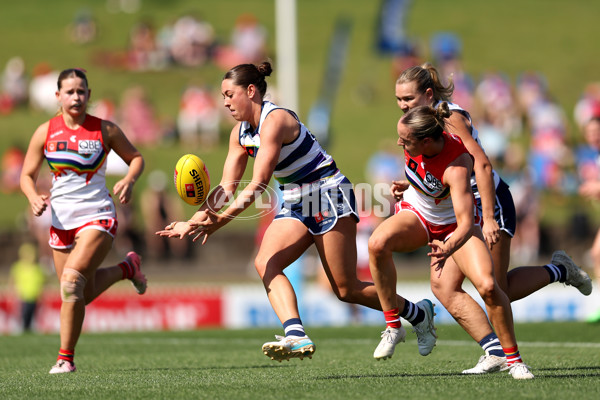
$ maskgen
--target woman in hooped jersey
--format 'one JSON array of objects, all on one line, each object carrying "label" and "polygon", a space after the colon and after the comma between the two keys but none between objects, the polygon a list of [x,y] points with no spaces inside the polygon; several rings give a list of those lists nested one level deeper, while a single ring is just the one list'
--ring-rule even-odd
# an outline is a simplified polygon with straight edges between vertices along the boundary
[{"label": "woman in hooped jersey", "polygon": [[38,193],[36,182],[44,158],[48,163],[53,176],[50,200],[52,219],[49,244],[52,248],[55,269],[60,282],[60,291],[62,302],[60,314],[60,347],[56,364],[50,370],[50,374],[75,372],[74,351],[81,332],[85,313],[85,306],[116,282],[123,279],[131,280],[137,292],[142,295],[146,289],[146,279],[140,269],[141,259],[135,252],[129,252],[123,262],[115,266],[99,268],[111,248],[117,229],[117,217],[114,203],[105,181],[106,157],[112,149],[129,165],[128,174],[114,185],[113,192],[123,204],[130,201],[134,184],[144,169],[144,158],[129,141],[119,127],[112,123],[86,114],[91,92],[85,72],[80,69],[66,69],[59,74],[56,95],[60,108],[56,116],[38,127],[31,139],[25,159],[20,180],[21,188],[28,200],[34,215],[39,216],[48,209],[47,195]]},{"label": "woman in hooped jersey", "polygon": [[[467,149],[474,159],[473,173],[471,177],[471,185],[482,220],[482,231],[492,255],[495,276],[499,286],[507,295],[511,302],[523,298],[553,282],[561,282],[576,287],[583,295],[590,295],[592,288],[591,281],[587,274],[577,266],[564,251],[557,251],[553,254],[551,262],[544,266],[530,266],[516,268],[509,270],[511,240],[515,233],[516,223],[515,205],[508,186],[495,172],[478,139],[478,133],[472,123],[469,113],[457,105],[450,102],[454,88],[452,81],[446,86],[441,81],[437,69],[428,63],[418,66],[414,66],[403,71],[396,82],[395,93],[398,105],[404,113],[418,106],[428,105],[434,107],[444,101],[447,102],[452,113],[446,120],[447,130],[460,137]],[[462,371],[466,374],[478,374],[498,371],[505,368],[506,359],[501,350],[496,348],[497,337],[488,324],[473,323],[473,316],[480,307],[463,291],[457,292],[444,290],[439,284],[442,280],[433,280],[432,285],[433,293],[450,313],[473,338],[478,342],[485,352],[475,367]],[[455,268],[457,275],[452,275],[446,270],[444,281],[451,280],[459,288],[465,276]],[[403,187],[392,182],[392,194],[401,199]],[[451,258],[448,263],[454,262]]]},{"label": "woman in hooped jersey", "polygon": [[[225,74],[221,84],[224,105],[238,122],[232,130],[221,182],[189,221],[172,223],[157,235],[182,238],[188,235],[196,235],[195,240],[203,236],[203,241],[238,215],[260,196],[273,176],[278,182],[283,195],[282,209],[266,230],[255,261],[257,271],[262,280],[272,307],[283,325],[285,336],[276,336],[277,341],[265,343],[262,348],[264,354],[274,360],[311,357],[316,347],[306,334],[299,315],[296,296],[284,270],[312,245],[316,246],[326,273],[337,297],[341,300],[381,310],[374,283],[358,281],[356,274],[356,227],[358,219],[353,188],[350,182],[338,169],[331,156],[327,154],[304,125],[299,120],[295,113],[264,100],[267,85],[265,79],[273,71],[270,62],[264,62],[259,65],[243,64],[234,67]],[[428,355],[435,342],[433,327],[433,309],[415,312],[415,324],[421,327],[417,334],[419,340],[430,337]],[[225,206],[223,200],[235,192],[246,168],[249,157],[255,158],[252,179],[221,214],[215,213]],[[419,306],[407,301],[415,310]]]},{"label": "woman in hooped jersey", "polygon": [[[469,278],[484,300],[490,319],[508,356],[507,362],[510,372],[515,379],[530,379],[534,377],[520,357],[514,332],[510,302],[494,278],[492,260],[479,225],[479,219],[469,181],[473,166],[472,158],[458,136],[445,132],[445,119],[451,115],[447,102],[442,102],[435,109],[430,106],[419,106],[406,112],[398,123],[398,145],[404,147],[406,181],[395,182],[403,192],[403,199],[396,204],[395,214],[380,224],[369,239],[370,268],[379,296],[387,324],[386,332],[388,337],[383,339],[376,352],[392,354],[397,340],[396,318],[404,312],[395,295],[397,277],[392,255],[396,252],[410,252],[426,245],[430,245],[431,269],[430,280],[449,293],[458,293],[461,287],[444,276],[460,274]],[[475,310],[482,321],[487,321],[482,308],[478,305],[479,310]]]}]

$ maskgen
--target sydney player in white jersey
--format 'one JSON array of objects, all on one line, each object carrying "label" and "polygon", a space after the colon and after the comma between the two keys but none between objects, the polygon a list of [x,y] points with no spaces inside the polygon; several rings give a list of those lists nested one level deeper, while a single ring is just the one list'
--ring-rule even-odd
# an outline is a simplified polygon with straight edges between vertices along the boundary
[{"label": "sydney player in white jersey", "polygon": [[[101,120],[86,113],[91,91],[84,71],[80,69],[66,69],[59,74],[56,95],[60,108],[58,115],[38,127],[31,139],[25,159],[20,180],[21,188],[29,201],[33,214],[39,216],[46,212],[53,213],[49,244],[53,251],[54,266],[60,282],[60,290],[62,302],[60,314],[60,346],[58,358],[50,374],[75,372],[74,353],[84,320],[85,306],[120,279],[130,279],[139,295],[146,291],[146,279],[140,269],[140,257],[134,252],[129,252],[122,263],[108,268],[99,268],[112,246],[118,223],[114,203],[105,181],[106,157],[112,149],[129,165],[128,174],[114,185],[113,192],[122,204],[131,201],[133,186],[143,171],[144,163],[142,156],[128,140],[119,127],[108,121]],[[45,158],[52,174],[52,184],[50,200],[51,211],[46,211],[48,207],[47,195],[39,193],[35,183]]]},{"label": "sydney player in white jersey", "polygon": [[[472,190],[483,221],[483,234],[492,254],[495,276],[499,285],[511,301],[521,299],[549,284],[558,281],[575,287],[585,295],[589,295],[592,287],[590,278],[562,251],[555,252],[550,263],[544,266],[521,267],[508,270],[510,258],[510,247],[516,224],[515,206],[507,184],[495,172],[479,141],[477,131],[473,125],[469,113],[451,102],[454,87],[451,80],[448,85],[442,84],[437,70],[429,62],[419,66],[414,66],[403,71],[396,82],[395,93],[398,106],[405,112],[418,106],[437,106],[441,101],[448,102],[452,114],[446,121],[447,130],[460,137],[467,149],[474,159],[473,174],[471,178]],[[498,339],[487,323],[475,323],[484,318],[477,311],[480,307],[464,291],[451,296],[442,290],[438,280],[432,280],[432,290],[445,307],[461,325],[482,347],[486,353],[475,368],[463,371],[467,374],[493,372],[503,368],[504,356],[501,350],[491,351]],[[454,275],[446,272],[443,280],[452,280],[458,287],[465,278],[460,272]],[[402,196],[403,187],[394,182],[392,186],[392,194],[398,197]]]},{"label": "sydney player in white jersey", "polygon": [[[279,184],[284,197],[281,210],[266,230],[255,261],[256,269],[264,284],[270,303],[283,325],[285,336],[276,336],[277,341],[265,343],[262,348],[264,354],[275,361],[312,357],[316,346],[306,334],[300,318],[295,291],[283,271],[314,243],[333,289],[340,300],[382,310],[373,283],[359,281],[356,274],[357,259],[356,236],[358,216],[355,207],[354,191],[349,181],[338,169],[333,159],[319,144],[314,137],[300,121],[295,113],[264,100],[267,85],[264,78],[272,73],[270,62],[264,62],[260,65],[240,64],[226,73],[221,84],[224,105],[238,122],[232,130],[221,182],[211,193],[205,202],[188,222],[173,222],[157,235],[182,238],[189,234],[203,237],[203,243],[215,232],[240,214],[263,193],[273,176]],[[230,197],[238,187],[250,157],[254,158],[252,180],[219,215],[215,213],[225,207],[223,199]],[[424,320],[424,312],[414,314]],[[417,306],[406,300],[416,310]]]}]

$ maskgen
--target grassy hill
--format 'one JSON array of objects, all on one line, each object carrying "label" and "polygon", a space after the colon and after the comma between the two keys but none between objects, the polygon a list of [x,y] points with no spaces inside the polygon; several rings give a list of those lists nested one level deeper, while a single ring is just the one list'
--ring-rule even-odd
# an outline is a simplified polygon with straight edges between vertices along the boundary
[{"label": "grassy hill", "polygon": [[[9,58],[18,55],[22,57],[30,75],[35,65],[43,61],[58,69],[76,66],[86,68],[95,97],[113,96],[118,98],[124,89],[133,85],[141,85],[146,89],[159,117],[175,119],[181,93],[186,84],[193,81],[219,85],[223,72],[213,65],[197,68],[174,67],[164,71],[136,72],[104,67],[94,62],[100,52],[126,50],[130,29],[141,20],[150,21],[157,29],[186,13],[198,15],[211,23],[221,42],[226,42],[237,16],[246,12],[253,12],[269,31],[269,44],[276,71],[269,83],[276,84],[277,58],[275,51],[274,0],[171,1],[143,0],[137,13],[109,12],[106,5],[117,1],[66,0],[55,2],[29,0],[4,4],[0,19],[0,69]],[[485,2],[474,0],[452,1],[413,1],[407,28],[409,34],[426,44],[435,32],[452,30],[463,40],[463,60],[466,71],[476,79],[485,71],[503,71],[513,80],[521,71],[541,71],[546,76],[551,92],[570,118],[574,104],[587,83],[598,79],[600,60],[594,38],[600,37],[600,26],[596,21],[600,11],[600,3],[583,0],[561,1],[557,0]],[[379,1],[297,0],[298,16],[300,115],[304,120],[319,91],[334,23],[337,17],[343,16],[352,22],[349,52],[332,115],[333,141],[329,149],[344,172],[355,182],[363,181],[366,159],[387,139],[392,147],[399,112],[394,102],[391,58],[378,55],[375,46],[375,30]],[[218,182],[226,149],[222,146],[209,152],[199,149],[186,149],[175,143],[155,148],[143,148],[148,171],[157,168],[170,173],[177,158],[185,152],[192,151],[202,156],[209,168],[213,182]],[[0,116],[0,151],[15,143],[25,147],[34,129],[48,118],[44,113],[20,110],[9,115]],[[78,45],[69,41],[66,29],[82,6],[92,11],[98,25],[98,38],[90,44]],[[1,194],[0,229],[9,229],[17,224],[18,216],[27,205],[23,196]],[[577,132],[572,130],[571,137],[576,138]]]}]

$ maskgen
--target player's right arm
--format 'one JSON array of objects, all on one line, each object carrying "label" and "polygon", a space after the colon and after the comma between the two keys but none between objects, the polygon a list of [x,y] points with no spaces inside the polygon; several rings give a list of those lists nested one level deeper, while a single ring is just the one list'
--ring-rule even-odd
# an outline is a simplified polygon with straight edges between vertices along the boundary
[{"label": "player's right arm", "polygon": [[483,225],[482,230],[487,243],[490,247],[500,239],[500,228],[495,218],[495,200],[496,198],[492,164],[483,149],[471,135],[471,124],[465,116],[457,112],[453,112],[448,119],[448,127],[451,132],[459,136],[466,148],[473,157],[474,161],[473,172],[474,170],[478,190],[481,200]]},{"label": "player's right arm", "polygon": [[29,201],[32,211],[35,216],[39,216],[44,212],[47,207],[46,201],[48,196],[44,194],[39,194],[36,187],[36,182],[44,157],[44,148],[46,137],[48,131],[49,121],[38,127],[31,139],[29,145],[25,158],[20,178],[20,186],[22,191]]},{"label": "player's right arm", "polygon": [[209,195],[206,201],[192,219],[196,220],[197,215],[207,209],[217,212],[227,203],[227,201],[233,199],[234,194],[245,171],[249,157],[245,150],[239,143],[239,136],[240,122],[233,127],[230,136],[228,154],[225,161],[221,181]]},{"label": "player's right arm", "polygon": [[239,134],[240,122],[233,127],[230,135],[228,155],[224,164],[221,182],[212,190],[207,198],[198,211],[187,221],[175,221],[168,225],[164,230],[156,232],[157,235],[169,237],[178,237],[182,239],[186,236],[194,233],[201,223],[210,218],[205,210],[211,210],[216,213],[231,199],[245,171],[248,159],[248,156],[244,149],[239,143]]}]

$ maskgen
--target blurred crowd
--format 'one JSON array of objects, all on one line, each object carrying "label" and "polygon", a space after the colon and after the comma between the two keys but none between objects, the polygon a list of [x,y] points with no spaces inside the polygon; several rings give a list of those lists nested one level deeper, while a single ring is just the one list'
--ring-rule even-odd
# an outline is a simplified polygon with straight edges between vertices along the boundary
[{"label": "blurred crowd", "polygon": [[[585,131],[589,121],[600,114],[600,82],[591,82],[582,89],[581,97],[574,110],[564,110],[556,100],[543,74],[538,71],[525,71],[513,81],[501,71],[488,71],[477,77],[471,76],[465,71],[461,58],[462,44],[458,36],[450,32],[441,32],[433,36],[427,45],[407,38],[392,50],[391,65],[392,82],[407,67],[430,60],[445,77],[452,77],[455,87],[453,100],[471,113],[483,144],[494,166],[509,184],[516,203],[519,221],[519,231],[513,242],[514,263],[534,262],[542,247],[539,219],[540,213],[538,198],[548,192],[560,195],[577,195],[582,182],[600,179],[598,163],[599,138]],[[219,38],[210,22],[199,15],[190,13],[179,17],[164,26],[156,26],[148,20],[140,21],[130,28],[126,48],[107,51],[95,56],[94,61],[97,65],[134,71],[159,71],[174,67],[199,67],[210,63],[225,70],[233,65],[245,62],[254,63],[272,55],[267,46],[268,31],[253,14],[242,14],[237,17],[227,39]],[[153,146],[177,140],[192,148],[199,146],[209,149],[219,145],[220,135],[233,121],[225,117],[218,90],[211,86],[192,83],[182,89],[178,113],[171,118],[159,117],[144,86],[135,85],[125,88],[122,93],[95,99],[89,111],[98,117],[116,122],[136,145]],[[8,114],[19,108],[28,108],[53,115],[57,110],[55,93],[58,71],[44,61],[27,69],[22,57],[15,55],[1,67],[0,114]],[[364,175],[371,184],[390,180],[404,166],[398,152],[383,145],[369,158]],[[16,144],[4,150],[2,156],[2,190],[7,193],[19,191],[19,176],[25,150]],[[82,9],[76,12],[66,31],[73,43],[84,45],[97,39],[98,31],[96,19],[90,10]],[[148,175],[148,190],[155,193],[153,210],[144,211],[147,222],[177,207],[162,198],[166,179],[157,171]],[[107,5],[121,12],[136,12],[136,1],[108,1]],[[108,173],[119,174],[119,160],[111,159]],[[156,238],[142,234],[142,240],[150,242]],[[154,244],[147,248],[160,249],[167,244]],[[577,227],[585,227],[590,221],[578,222]],[[165,216],[160,223],[169,219]]]}]

